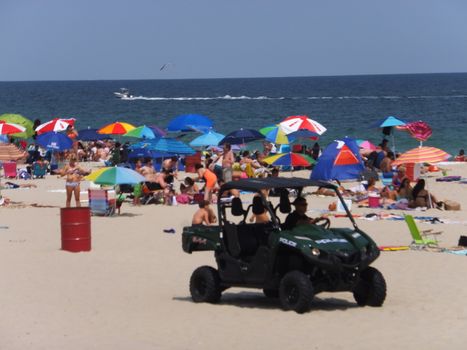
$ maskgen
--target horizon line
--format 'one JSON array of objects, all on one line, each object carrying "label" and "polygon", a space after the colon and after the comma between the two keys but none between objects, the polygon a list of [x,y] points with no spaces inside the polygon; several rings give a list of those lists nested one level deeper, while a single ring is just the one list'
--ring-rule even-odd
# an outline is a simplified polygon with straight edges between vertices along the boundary
[{"label": "horizon line", "polygon": [[423,72],[419,73],[386,73],[364,74],[346,74],[324,75],[319,75],[301,76],[297,75],[283,76],[269,76],[247,77],[226,77],[204,78],[163,78],[165,79],[157,78],[131,78],[120,79],[116,78],[94,79],[48,79],[42,80],[38,79],[32,80],[0,80],[0,83],[30,82],[77,82],[90,81],[88,82],[97,81],[133,81],[166,80],[208,80],[231,79],[267,79],[290,78],[318,78],[347,77],[370,76],[387,76],[410,75],[425,75],[448,74],[466,74],[467,72]]}]

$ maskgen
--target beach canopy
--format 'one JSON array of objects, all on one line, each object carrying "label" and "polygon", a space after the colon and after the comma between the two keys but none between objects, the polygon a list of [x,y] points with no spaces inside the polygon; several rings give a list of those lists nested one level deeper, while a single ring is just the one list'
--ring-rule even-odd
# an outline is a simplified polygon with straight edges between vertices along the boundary
[{"label": "beach canopy", "polygon": [[214,130],[209,130],[208,132],[199,136],[190,142],[189,145],[192,147],[200,147],[217,146],[221,140],[225,137],[225,135],[212,131]]},{"label": "beach canopy", "polygon": [[263,159],[264,162],[273,166],[290,166],[294,167],[301,166],[309,166],[317,161],[309,156],[303,154],[297,153],[287,152],[289,153],[281,153],[270,156]]},{"label": "beach canopy", "polygon": [[212,120],[208,117],[203,115],[195,114],[187,114],[181,115],[176,117],[170,121],[168,125],[167,130],[173,132],[184,132],[197,131],[204,132],[212,128],[213,124]]},{"label": "beach canopy", "polygon": [[107,185],[130,184],[137,184],[146,181],[145,177],[140,174],[134,170],[122,167],[113,167],[107,167],[99,169],[93,172],[89,175],[84,178],[97,184]]},{"label": "beach canopy", "polygon": [[70,125],[74,127],[75,121],[75,119],[73,118],[64,119],[60,118],[55,118],[38,126],[37,126],[35,130],[38,135],[42,134],[46,132],[50,132],[54,131],[56,132],[65,131]]},{"label": "beach canopy", "polygon": [[290,116],[284,119],[280,124],[284,131],[289,134],[298,130],[308,130],[317,134],[322,135],[327,129],[321,124],[305,115],[300,115],[298,116]]},{"label": "beach canopy", "polygon": [[17,124],[0,121],[0,135],[7,135],[19,133],[23,132],[27,129],[24,126]]},{"label": "beach canopy", "polygon": [[37,136],[36,141],[39,145],[46,149],[54,151],[61,151],[71,149],[73,145],[73,140],[67,136],[62,133],[54,132],[47,132]]},{"label": "beach canopy", "polygon": [[122,136],[139,138],[149,139],[153,139],[157,137],[153,130],[149,127],[145,125],[142,125],[131,130],[124,134]]},{"label": "beach canopy", "polygon": [[98,129],[93,128],[89,128],[87,129],[83,129],[78,131],[78,135],[77,139],[83,141],[91,141],[102,140],[108,138],[108,136],[103,134],[101,134],[97,133]]},{"label": "beach canopy", "polygon": [[131,124],[123,122],[117,122],[119,121],[106,125],[98,130],[98,133],[102,134],[113,135],[122,135],[136,128]]},{"label": "beach canopy", "polygon": [[440,149],[433,147],[428,147],[424,146],[415,148],[408,151],[399,156],[391,165],[397,165],[415,163],[438,163],[446,160],[452,156]]},{"label": "beach canopy", "polygon": [[358,179],[361,173],[364,169],[364,165],[361,157],[359,153],[359,148],[356,142],[352,139],[348,138],[344,138],[343,140],[337,140],[328,145],[319,158],[311,174],[310,178],[316,180],[323,180],[327,181],[332,180],[347,180]]},{"label": "beach canopy", "polygon": [[243,144],[265,138],[265,136],[258,131],[253,129],[245,129],[241,128],[230,133],[225,136],[219,143],[220,146],[226,143],[233,145]]},{"label": "beach canopy", "polygon": [[19,149],[18,147],[11,143],[0,143],[0,161],[17,161],[24,158],[24,159],[28,156],[28,152]]},{"label": "beach canopy", "polygon": [[33,126],[33,122],[27,118],[21,115],[17,114],[2,114],[4,115],[0,115],[0,120],[6,122],[20,125],[26,128],[27,129],[23,132],[15,134],[12,134],[13,137],[23,138],[27,138],[32,136],[34,133]]},{"label": "beach canopy", "polygon": [[167,153],[178,155],[189,155],[197,153],[193,149],[184,143],[180,141],[173,138],[163,137],[164,138],[155,139],[139,142],[130,146],[130,149],[147,149]]}]

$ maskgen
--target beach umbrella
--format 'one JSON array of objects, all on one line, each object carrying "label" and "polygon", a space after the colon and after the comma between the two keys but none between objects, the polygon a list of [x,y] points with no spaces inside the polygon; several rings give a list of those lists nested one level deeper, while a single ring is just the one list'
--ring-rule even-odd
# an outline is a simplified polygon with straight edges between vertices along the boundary
[{"label": "beach umbrella", "polygon": [[383,134],[386,135],[391,135],[392,141],[392,150],[395,154],[395,145],[394,132],[394,127],[398,128],[406,125],[405,121],[397,117],[393,116],[388,116],[372,124],[370,124],[374,127],[382,128],[383,130]]},{"label": "beach umbrella", "polygon": [[19,133],[23,132],[27,129],[24,126],[17,124],[0,121],[0,135],[7,135]]},{"label": "beach umbrella", "polygon": [[93,182],[97,184],[106,185],[133,184],[137,184],[146,181],[145,177],[140,174],[134,170],[122,167],[118,167],[107,167],[99,169],[86,176],[85,179]]},{"label": "beach umbrella", "polygon": [[281,153],[270,156],[263,159],[264,162],[273,166],[290,166],[294,167],[301,166],[309,166],[317,162],[312,158],[304,154],[289,152],[287,153]]},{"label": "beach umbrella", "polygon": [[192,147],[202,147],[213,146],[217,146],[221,140],[226,136],[224,135],[210,130],[210,131],[206,133],[199,136],[190,142],[189,145]]},{"label": "beach umbrella", "polygon": [[50,132],[55,131],[55,132],[64,131],[70,126],[74,126],[75,120],[74,118],[63,119],[61,118],[55,118],[38,126],[37,126],[35,130],[38,135],[42,134],[46,132]]},{"label": "beach umbrella", "polygon": [[132,130],[136,127],[128,123],[122,122],[117,122],[119,121],[112,123],[107,125],[103,127],[98,130],[98,133],[102,134],[113,135],[122,135]]},{"label": "beach umbrella", "polygon": [[128,154],[128,158],[168,158],[172,156],[174,154],[152,150],[148,148],[134,148],[133,150],[132,148]]},{"label": "beach umbrella", "polygon": [[409,132],[413,138],[414,138],[420,142],[420,147],[422,144],[422,142],[426,141],[428,138],[432,136],[432,130],[430,126],[425,122],[421,121],[414,121],[416,122],[411,122],[406,124],[406,125],[398,127],[399,130],[404,130]]},{"label": "beach umbrella", "polygon": [[373,151],[377,149],[377,148],[374,144],[367,140],[357,139],[356,142],[359,147],[360,148],[365,150],[369,150]]},{"label": "beach umbrella", "polygon": [[422,163],[438,163],[446,160],[452,156],[440,149],[433,147],[422,146],[412,149],[400,155],[391,165],[409,164],[413,163],[417,164]]},{"label": "beach umbrella", "polygon": [[157,126],[153,125],[150,125],[149,127],[154,133],[156,137],[161,137],[166,136],[167,132]]},{"label": "beach umbrella", "polygon": [[19,114],[2,114],[4,115],[0,115],[0,120],[9,123],[17,124],[22,126],[26,128],[27,129],[23,132],[11,135],[11,136],[21,138],[26,138],[30,137],[34,134],[33,125],[34,125],[32,121]]},{"label": "beach umbrella", "polygon": [[64,134],[56,132],[47,132],[37,136],[36,141],[39,145],[46,149],[56,151],[61,151],[71,149],[73,145],[73,140]]},{"label": "beach umbrella", "polygon": [[266,138],[265,137],[265,136],[258,131],[253,129],[245,129],[241,128],[243,129],[236,130],[226,135],[219,143],[219,145],[222,145],[226,143],[230,143],[231,145],[238,144],[242,144]]},{"label": "beach umbrella", "polygon": [[123,136],[148,139],[153,139],[157,137],[153,130],[149,127],[145,125],[142,125],[144,126],[137,127],[131,130],[124,134],[123,135]]},{"label": "beach umbrella", "polygon": [[322,125],[316,121],[304,115],[298,116],[290,116],[284,119],[280,124],[284,131],[289,134],[298,130],[304,130],[302,129],[308,130],[317,134],[322,135],[327,129]]},{"label": "beach umbrella", "polygon": [[187,114],[185,115],[181,115],[176,117],[170,121],[168,125],[167,130],[173,132],[178,132],[201,131],[207,131],[213,127],[213,123],[210,118],[206,116],[197,114]]},{"label": "beach umbrella", "polygon": [[78,131],[78,140],[85,141],[93,141],[100,140],[108,138],[108,136],[106,135],[101,134],[97,133],[98,129],[93,128],[89,128],[87,129],[83,129]]},{"label": "beach umbrella", "polygon": [[290,143],[290,139],[288,137],[285,132],[279,124],[275,125],[269,126],[263,128],[259,130],[260,133],[264,135],[266,140],[273,143],[280,144],[288,144]]},{"label": "beach umbrella", "polygon": [[0,161],[17,161],[21,159],[26,158],[29,154],[25,151],[20,150],[18,147],[11,143],[0,143]]},{"label": "beach umbrella", "polygon": [[130,149],[134,149],[145,148],[152,150],[157,151],[179,155],[188,155],[196,153],[193,149],[181,141],[173,138],[163,137],[164,138],[155,139],[139,142],[130,146]]}]

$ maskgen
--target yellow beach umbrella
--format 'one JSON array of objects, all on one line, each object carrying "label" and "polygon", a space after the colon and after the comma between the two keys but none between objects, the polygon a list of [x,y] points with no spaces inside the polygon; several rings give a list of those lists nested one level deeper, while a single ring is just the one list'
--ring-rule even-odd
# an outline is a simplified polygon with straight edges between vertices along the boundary
[{"label": "yellow beach umbrella", "polygon": [[391,164],[395,165],[416,163],[438,163],[446,160],[451,156],[443,150],[433,147],[429,147],[425,146],[423,147],[418,147],[410,150],[404,153],[399,157]]},{"label": "yellow beach umbrella", "polygon": [[125,134],[130,131],[136,128],[131,124],[123,122],[117,122],[119,121],[106,125],[97,131],[100,134],[104,134],[121,135]]}]

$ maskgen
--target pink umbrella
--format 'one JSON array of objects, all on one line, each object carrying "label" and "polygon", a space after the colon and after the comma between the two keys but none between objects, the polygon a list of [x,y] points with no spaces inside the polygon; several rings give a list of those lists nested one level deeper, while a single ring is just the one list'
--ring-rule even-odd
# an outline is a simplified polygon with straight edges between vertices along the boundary
[{"label": "pink umbrella", "polygon": [[53,132],[65,131],[70,125],[73,126],[75,122],[74,118],[65,119],[59,118],[54,118],[53,120],[49,121],[38,126],[35,130],[37,134],[41,134],[46,132],[50,132],[55,131]]},{"label": "pink umbrella", "polygon": [[432,130],[430,126],[425,122],[421,121],[415,121],[417,122],[412,122],[405,125],[404,128],[406,130],[417,140],[421,142],[426,141],[432,134]]},{"label": "pink umbrella", "polygon": [[308,130],[317,134],[321,135],[327,130],[324,126],[317,122],[304,115],[299,116],[290,116],[285,119],[279,124],[285,132],[287,134],[301,130]]},{"label": "pink umbrella", "polygon": [[358,146],[362,149],[369,150],[373,151],[377,149],[377,148],[374,144],[367,140],[362,140],[361,142],[357,141]]},{"label": "pink umbrella", "polygon": [[18,133],[23,132],[27,129],[26,128],[20,125],[12,123],[8,123],[3,121],[0,121],[0,135],[7,135],[14,134]]}]

